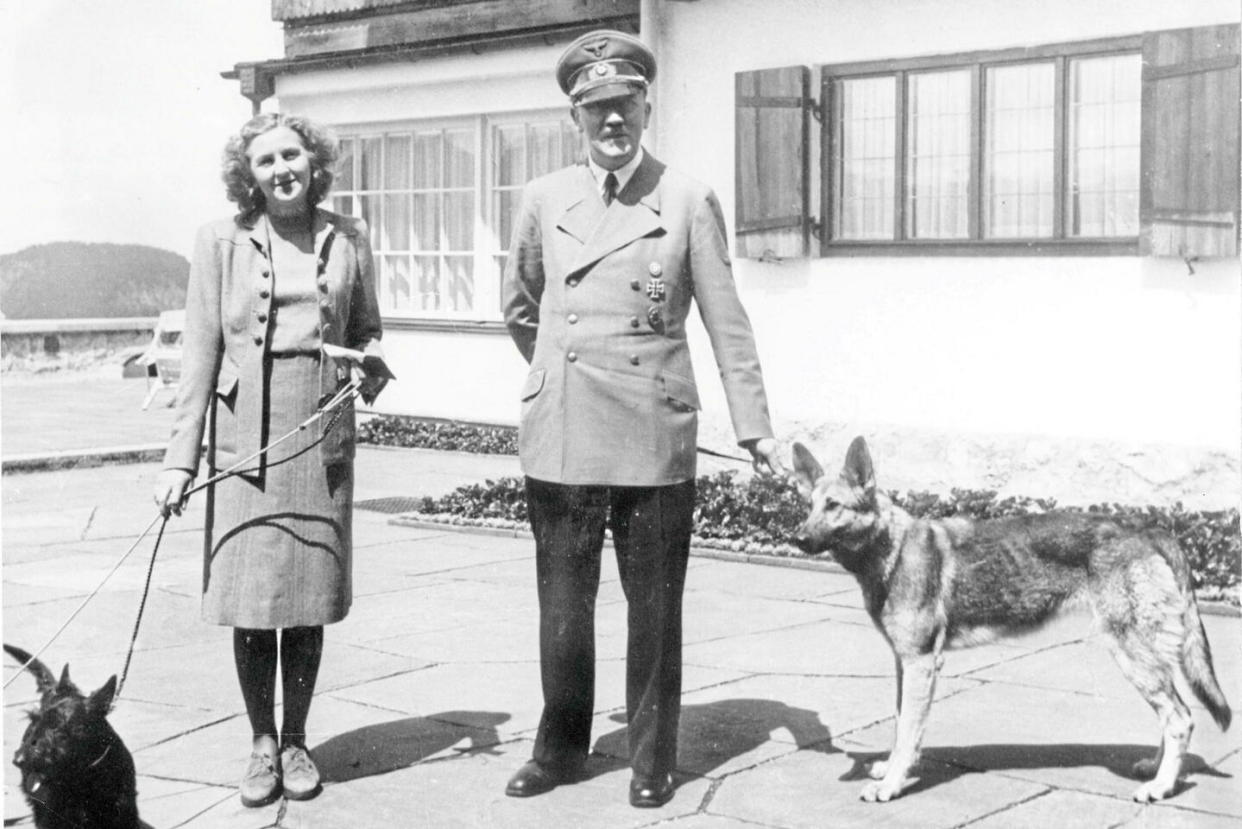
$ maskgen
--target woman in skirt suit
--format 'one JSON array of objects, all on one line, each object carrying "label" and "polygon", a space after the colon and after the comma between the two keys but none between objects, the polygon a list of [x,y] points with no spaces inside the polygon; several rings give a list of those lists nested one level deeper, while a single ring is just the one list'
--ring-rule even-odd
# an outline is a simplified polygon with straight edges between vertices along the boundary
[{"label": "woman in skirt suit", "polygon": [[[179,514],[189,483],[197,473],[205,429],[212,449],[208,473],[230,468],[305,421],[323,400],[349,381],[352,364],[324,353],[327,345],[378,356],[381,329],[367,228],[363,222],[317,208],[330,189],[339,147],[328,132],[304,118],[268,113],[251,118],[226,145],[223,176],[229,198],[241,208],[238,216],[209,224],[199,231],[188,287],[181,376],[170,443],[154,497],[163,514]],[[320,789],[319,774],[306,748],[306,722],[320,662],[324,625],[344,619],[351,604],[351,532],[354,440],[353,403],[243,465],[239,473],[214,484],[207,515],[202,612],[206,622],[234,627],[235,664],[253,734],[252,753],[239,790],[245,806],[265,805],[283,794],[292,799],[312,798]],[[274,709],[277,663],[282,673],[283,716],[277,731]],[[373,400],[384,380],[363,377],[363,400]]]}]

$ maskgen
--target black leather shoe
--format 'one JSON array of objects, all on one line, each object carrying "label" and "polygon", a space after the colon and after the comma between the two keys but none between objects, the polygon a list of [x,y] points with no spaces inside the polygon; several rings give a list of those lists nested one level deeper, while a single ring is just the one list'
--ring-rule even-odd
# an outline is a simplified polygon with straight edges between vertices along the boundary
[{"label": "black leather shoe", "polygon": [[637,776],[633,777],[630,784],[629,799],[631,806],[638,808],[656,808],[662,806],[672,799],[675,788],[671,774],[665,774],[654,778],[649,778]]},{"label": "black leather shoe", "polygon": [[522,765],[506,784],[505,794],[511,797],[529,797],[543,794],[562,784],[574,782],[577,778],[577,770],[558,770],[544,766],[533,759]]}]

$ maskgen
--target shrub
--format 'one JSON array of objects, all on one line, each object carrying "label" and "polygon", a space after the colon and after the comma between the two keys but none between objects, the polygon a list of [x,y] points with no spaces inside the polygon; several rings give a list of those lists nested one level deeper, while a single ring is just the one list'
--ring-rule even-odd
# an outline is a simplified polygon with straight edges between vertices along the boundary
[{"label": "shrub", "polygon": [[[698,543],[756,554],[800,556],[787,542],[804,518],[805,509],[792,484],[780,478],[754,476],[739,484],[733,471],[698,478],[693,532]],[[1193,584],[1204,598],[1222,598],[1237,603],[1237,588],[1242,579],[1242,536],[1237,509],[1218,511],[1188,511],[1179,503],[1170,508],[1137,507],[1114,504],[1092,505],[1087,511],[1108,515],[1130,526],[1162,529],[1175,536],[1185,551],[1192,570]],[[438,499],[424,498],[421,512],[432,518],[467,523],[524,526],[528,521],[523,480],[510,477],[460,488]],[[996,491],[953,489],[947,498],[930,492],[890,493],[895,503],[916,517],[939,518],[961,515],[979,519],[1032,514],[1056,508],[1055,500],[1015,496],[998,499]]]},{"label": "shrub", "polygon": [[416,418],[391,415],[378,415],[361,423],[358,428],[357,442],[378,445],[493,454],[517,455],[517,430],[511,427],[478,425],[458,422],[421,420]]}]

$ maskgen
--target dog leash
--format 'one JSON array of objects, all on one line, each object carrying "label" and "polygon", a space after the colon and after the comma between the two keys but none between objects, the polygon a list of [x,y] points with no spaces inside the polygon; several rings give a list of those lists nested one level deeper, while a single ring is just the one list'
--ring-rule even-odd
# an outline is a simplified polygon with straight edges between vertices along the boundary
[{"label": "dog leash", "polygon": [[753,463],[753,459],[751,459],[719,452],[702,447],[696,447],[696,452],[706,455],[719,458],[726,459],[749,464]]},{"label": "dog leash", "polygon": [[[152,553],[138,611],[120,679],[113,697],[113,707],[120,694],[128,673],[149,591],[158,550],[169,518],[160,514],[154,518],[96,586],[44,644],[32,654],[29,660],[0,687],[6,688],[47,650],[99,592],[112,576],[128,558],[157,523],[162,520]],[[249,471],[246,467],[250,462],[306,429],[329,413],[334,413],[320,436],[313,442],[299,451],[268,465],[272,466],[289,462],[322,442],[338,421],[343,411],[343,404],[357,397],[361,391],[360,381],[352,380],[319,406],[313,414],[288,432],[224,470],[186,491],[182,497],[182,504],[193,494],[226,478]]]}]

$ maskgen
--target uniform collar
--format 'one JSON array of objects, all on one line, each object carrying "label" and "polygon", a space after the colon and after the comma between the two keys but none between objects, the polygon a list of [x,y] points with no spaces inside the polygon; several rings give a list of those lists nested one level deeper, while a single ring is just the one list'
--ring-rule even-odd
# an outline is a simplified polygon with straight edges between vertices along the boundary
[{"label": "uniform collar", "polygon": [[588,152],[587,165],[594,178],[597,190],[602,194],[606,176],[611,171],[616,178],[617,182],[616,193],[621,193],[625,188],[641,164],[645,154],[641,144],[638,151],[632,159],[620,168],[610,171],[606,170],[597,164]]}]

